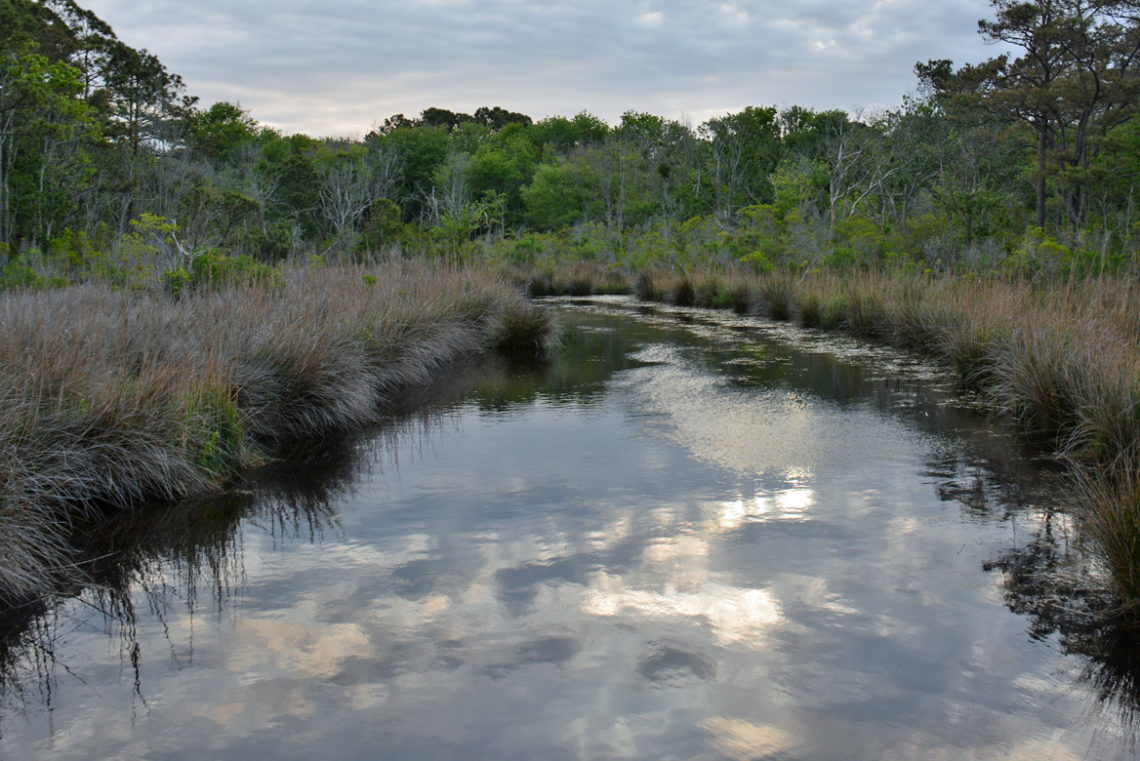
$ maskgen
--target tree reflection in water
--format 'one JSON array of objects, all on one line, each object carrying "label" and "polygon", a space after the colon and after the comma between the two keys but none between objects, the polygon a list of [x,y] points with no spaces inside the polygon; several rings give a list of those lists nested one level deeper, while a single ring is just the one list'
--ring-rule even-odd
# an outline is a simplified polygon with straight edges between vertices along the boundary
[{"label": "tree reflection in water", "polygon": [[[409,392],[393,403],[389,419],[372,429],[294,443],[278,449],[268,464],[232,482],[218,494],[116,513],[99,524],[84,527],[74,539],[86,583],[61,585],[52,595],[0,611],[0,716],[38,705],[51,713],[54,687],[62,673],[79,678],[55,655],[71,632],[90,627],[92,609],[109,638],[119,639],[120,662],[133,672],[136,704],[146,707],[139,662],[140,642],[136,634],[139,599],[145,600],[146,612],[162,624],[174,661],[192,662],[194,655],[193,637],[183,643],[173,642],[167,620],[174,612],[193,621],[207,603],[210,612],[220,614],[239,596],[244,578],[244,532],[253,529],[272,538],[275,546],[295,542],[319,542],[326,534],[340,531],[337,507],[367,469],[384,460],[398,467],[397,451],[412,449],[447,426],[446,409],[479,386],[484,404],[491,407],[534,397],[539,378],[557,394],[567,394],[587,403],[593,392],[577,378],[561,377],[540,359],[485,356],[458,365],[432,385]],[[566,348],[573,354],[581,349],[573,340]],[[202,590],[209,590],[210,600],[199,600]]]},{"label": "tree reflection in water", "polygon": [[1025,468],[1023,460],[998,458],[964,468],[952,461],[931,464],[931,473],[941,477],[935,487],[940,500],[959,502],[964,519],[1017,522],[1020,541],[983,565],[984,571],[1000,573],[1004,604],[1012,611],[1028,618],[1028,637],[1043,641],[1055,637],[1063,654],[1082,657],[1084,663],[1079,677],[1093,686],[1102,705],[1119,713],[1120,720],[1135,728],[1140,717],[1140,640],[1137,629],[1116,612],[1117,606],[1105,578],[1090,563],[1089,555],[1082,550],[1074,519],[1082,507],[1057,504],[1056,494],[1073,494],[1068,475],[1056,465],[1043,471]]},{"label": "tree reflection in water", "polygon": [[1105,580],[1089,567],[1087,557],[1080,552],[1067,532],[1055,529],[1057,520],[1067,521],[1067,516],[1050,513],[1028,543],[1008,550],[984,566],[986,570],[1002,572],[1004,601],[1011,610],[1029,618],[1029,637],[1042,640],[1055,636],[1064,654],[1081,656],[1085,663],[1080,677],[1092,685],[1104,706],[1118,712],[1122,721],[1135,728],[1140,717],[1140,638],[1135,627],[1115,612],[1116,603],[1105,587]]}]

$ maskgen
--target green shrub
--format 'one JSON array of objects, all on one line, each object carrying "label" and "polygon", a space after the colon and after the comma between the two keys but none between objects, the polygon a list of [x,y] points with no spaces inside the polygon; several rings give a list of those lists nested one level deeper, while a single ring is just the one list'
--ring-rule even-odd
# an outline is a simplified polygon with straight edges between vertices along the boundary
[{"label": "green shrub", "polygon": [[258,261],[247,255],[232,257],[225,256],[212,249],[208,249],[195,255],[191,261],[189,273],[190,285],[195,289],[201,289],[245,283],[255,283],[272,284],[280,281],[280,274],[274,267]]},{"label": "green shrub", "polygon": [[254,227],[246,230],[238,237],[238,243],[241,249],[261,262],[274,263],[284,260],[293,252],[293,222],[281,221],[269,225],[264,229]]},{"label": "green shrub", "polygon": [[189,394],[186,400],[184,434],[184,444],[190,451],[192,462],[214,477],[227,475],[239,467],[248,457],[244,427],[238,407],[230,391],[225,388],[204,383],[195,391]]},{"label": "green shrub", "polygon": [[176,299],[181,298],[190,288],[192,284],[191,274],[184,267],[170,268],[161,274],[161,280],[164,291]]},{"label": "green shrub", "polygon": [[39,290],[65,287],[70,284],[66,277],[58,275],[45,275],[21,260],[9,261],[1,270],[0,268],[0,289],[26,289]]}]

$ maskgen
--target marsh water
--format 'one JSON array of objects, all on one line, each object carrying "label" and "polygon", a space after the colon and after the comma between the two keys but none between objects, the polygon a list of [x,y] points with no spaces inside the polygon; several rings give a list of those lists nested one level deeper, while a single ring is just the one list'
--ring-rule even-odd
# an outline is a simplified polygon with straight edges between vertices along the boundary
[{"label": "marsh water", "polygon": [[7,614],[0,726],[0,759],[544,759],[1126,759],[1135,751],[1130,636],[1066,626],[1065,617],[1096,576],[1076,540],[1065,478],[1038,449],[962,398],[943,371],[905,355],[791,327],[700,310],[659,310],[624,299],[550,303],[565,326],[563,348],[546,365],[488,360],[464,368],[406,413],[362,434],[301,447],[216,497],[101,526],[90,539],[96,583],[28,611]]}]

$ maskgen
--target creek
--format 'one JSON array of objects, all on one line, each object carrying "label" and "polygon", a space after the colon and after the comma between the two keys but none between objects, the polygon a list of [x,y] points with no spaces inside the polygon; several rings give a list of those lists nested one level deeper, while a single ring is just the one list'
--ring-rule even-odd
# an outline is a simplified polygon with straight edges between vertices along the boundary
[{"label": "creek", "polygon": [[91,537],[95,583],[4,622],[0,759],[270,759],[656,759],[1025,759],[1128,758],[1133,751],[1136,694],[1131,635],[1071,624],[1066,617],[1096,574],[1078,541],[1065,476],[1037,446],[957,392],[945,371],[915,357],[822,333],[722,313],[649,307],[624,298],[550,302],[565,327],[563,346],[547,364],[521,364],[490,358],[463,367],[405,411],[371,430],[297,448],[218,495],[97,527]]}]

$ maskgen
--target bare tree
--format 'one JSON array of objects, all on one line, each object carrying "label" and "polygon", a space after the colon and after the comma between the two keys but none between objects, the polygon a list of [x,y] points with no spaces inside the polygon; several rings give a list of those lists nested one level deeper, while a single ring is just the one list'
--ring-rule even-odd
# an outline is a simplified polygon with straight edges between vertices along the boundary
[{"label": "bare tree", "polygon": [[374,202],[391,194],[399,174],[399,159],[393,151],[377,152],[371,155],[361,148],[352,150],[338,152],[320,171],[319,207],[323,216],[333,227],[337,242],[343,242],[349,232],[355,229]]}]

